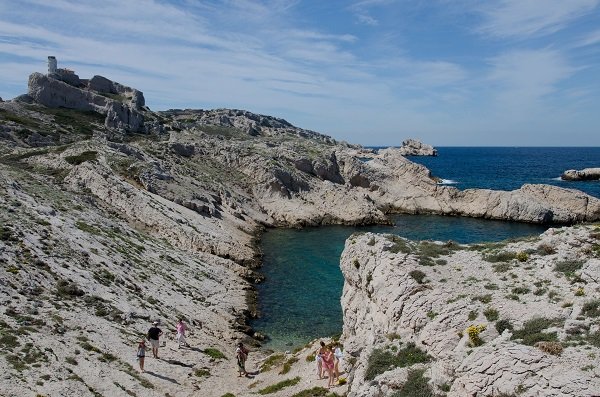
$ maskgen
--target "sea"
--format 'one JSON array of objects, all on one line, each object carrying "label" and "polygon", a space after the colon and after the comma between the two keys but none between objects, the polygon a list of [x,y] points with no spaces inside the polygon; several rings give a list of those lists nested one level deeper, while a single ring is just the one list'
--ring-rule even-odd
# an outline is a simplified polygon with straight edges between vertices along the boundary
[{"label": "sea", "polygon": [[[262,235],[261,246],[264,256],[261,271],[265,276],[265,281],[257,285],[260,317],[251,323],[254,328],[268,337],[263,347],[281,352],[299,347],[316,338],[339,335],[342,331],[342,311],[340,303],[343,281],[338,262],[346,240],[353,232],[366,232],[391,233],[415,240],[455,241],[461,243],[472,243],[497,241],[538,234],[546,230],[547,226],[512,222],[429,215],[398,215],[393,217],[394,226],[370,226],[364,227],[332,226],[298,229],[270,229]],[[413,161],[425,165],[446,184],[452,185],[459,189],[482,188],[501,190],[514,190],[526,183],[542,183],[581,190],[600,199],[600,181],[568,182],[560,180],[560,174],[567,169],[580,169],[600,166],[600,148],[506,147],[438,147],[438,157],[409,157]]]}]

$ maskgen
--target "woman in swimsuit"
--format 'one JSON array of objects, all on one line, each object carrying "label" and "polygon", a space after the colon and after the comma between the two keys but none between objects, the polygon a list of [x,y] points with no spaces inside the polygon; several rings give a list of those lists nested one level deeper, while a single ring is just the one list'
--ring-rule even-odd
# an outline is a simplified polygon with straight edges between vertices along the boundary
[{"label": "woman in swimsuit", "polygon": [[321,358],[323,367],[328,373],[328,388],[334,385],[334,381],[335,377],[334,372],[334,355],[331,349],[327,348]]},{"label": "woman in swimsuit", "polygon": [[320,346],[321,346],[317,352],[316,356],[317,368],[317,372],[319,379],[322,379],[324,370],[322,364],[322,357],[326,350],[325,343],[322,341],[320,341]]}]

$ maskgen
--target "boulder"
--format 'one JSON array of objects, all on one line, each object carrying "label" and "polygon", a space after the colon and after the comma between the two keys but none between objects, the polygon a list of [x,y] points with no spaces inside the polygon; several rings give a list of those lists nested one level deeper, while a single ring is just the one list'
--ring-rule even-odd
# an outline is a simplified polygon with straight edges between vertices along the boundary
[{"label": "boulder", "polygon": [[414,139],[408,139],[403,141],[400,150],[402,155],[409,156],[437,156],[437,150],[433,148],[433,146],[426,144]]},{"label": "boulder", "polygon": [[572,181],[600,180],[600,168],[588,168],[581,170],[568,170],[564,172],[561,176],[561,180]]}]

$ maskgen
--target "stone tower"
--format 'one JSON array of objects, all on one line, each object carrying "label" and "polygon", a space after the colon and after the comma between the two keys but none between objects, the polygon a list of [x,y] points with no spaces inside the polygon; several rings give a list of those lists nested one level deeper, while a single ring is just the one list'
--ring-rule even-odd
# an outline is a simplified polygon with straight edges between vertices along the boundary
[{"label": "stone tower", "polygon": [[48,56],[48,74],[53,74],[57,73],[57,61],[55,56]]}]

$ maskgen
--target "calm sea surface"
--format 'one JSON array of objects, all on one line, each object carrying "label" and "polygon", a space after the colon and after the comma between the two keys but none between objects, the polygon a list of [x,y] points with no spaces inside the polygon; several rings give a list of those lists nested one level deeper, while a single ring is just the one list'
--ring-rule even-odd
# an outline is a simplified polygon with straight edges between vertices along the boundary
[{"label": "calm sea surface", "polygon": [[413,161],[422,164],[431,170],[433,175],[440,177],[460,189],[475,188],[486,188],[498,190],[510,190],[517,189],[525,183],[540,183],[581,190],[593,196],[600,198],[600,181],[570,182],[560,180],[560,175],[566,170],[600,167],[600,147],[591,148],[517,147],[439,147],[437,157],[409,157]]},{"label": "calm sea surface", "polygon": [[[252,322],[253,328],[270,336],[265,346],[277,350],[285,350],[302,345],[314,338],[339,334],[342,328],[342,315],[340,302],[343,280],[339,266],[339,260],[345,241],[355,231],[368,231],[397,234],[411,239],[452,240],[463,243],[497,241],[520,236],[539,234],[545,230],[543,226],[476,219],[418,215],[401,215],[394,218],[395,226],[348,227],[335,226],[301,229],[274,229],[266,231],[261,242],[264,255],[262,271],[267,281],[258,285],[259,305],[262,317]],[[433,173],[460,189],[473,188],[487,188],[507,190],[516,189],[524,183],[545,183],[582,190],[600,198],[600,182],[563,182],[556,179],[564,170],[600,166],[600,148],[474,148],[438,147],[439,157],[411,157],[413,161],[426,165]]]}]

